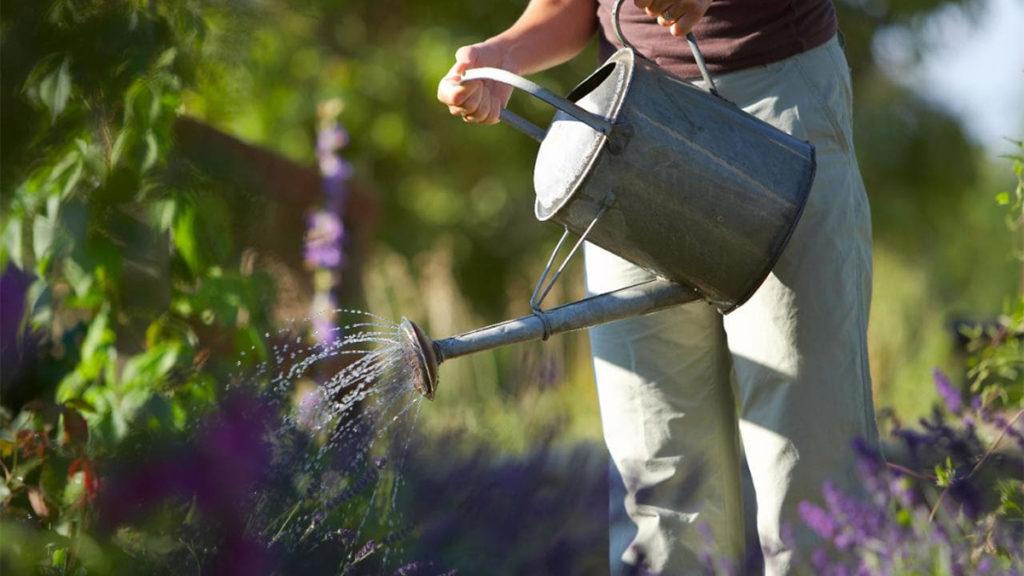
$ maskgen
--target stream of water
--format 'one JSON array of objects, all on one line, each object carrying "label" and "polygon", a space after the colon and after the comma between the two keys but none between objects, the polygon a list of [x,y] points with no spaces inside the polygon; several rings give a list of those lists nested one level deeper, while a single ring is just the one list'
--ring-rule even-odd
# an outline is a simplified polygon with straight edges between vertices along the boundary
[{"label": "stream of water", "polygon": [[270,446],[270,484],[255,491],[247,529],[271,549],[314,554],[318,549],[345,550],[338,572],[344,574],[372,562],[385,567],[400,561],[401,543],[409,532],[401,517],[398,500],[402,483],[402,466],[411,444],[422,397],[412,386],[416,354],[395,323],[365,312],[342,309],[337,315],[350,321],[330,334],[321,335],[313,345],[286,329],[266,338],[277,343],[272,350],[273,361],[258,368],[257,377],[269,383],[269,395],[286,416],[270,427],[265,437]]}]

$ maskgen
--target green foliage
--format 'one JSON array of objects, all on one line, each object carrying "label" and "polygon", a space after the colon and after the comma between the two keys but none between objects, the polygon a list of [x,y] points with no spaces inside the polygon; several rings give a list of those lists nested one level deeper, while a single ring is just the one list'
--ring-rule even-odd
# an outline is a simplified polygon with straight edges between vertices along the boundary
[{"label": "green foliage", "polygon": [[[198,84],[184,96],[187,110],[206,121],[303,162],[311,156],[317,102],[339,96],[345,104],[340,119],[353,138],[345,153],[354,164],[357,180],[366,185],[386,217],[379,220],[378,241],[410,262],[413,275],[422,279],[421,261],[440,249],[451,252],[451,268],[472,309],[493,320],[503,314],[510,303],[518,304],[528,295],[510,291],[508,287],[528,284],[543,265],[543,253],[557,240],[557,227],[532,223],[532,166],[537,144],[505,126],[481,128],[456,122],[436,100],[437,83],[450,66],[457,46],[482,40],[515,20],[524,3],[472,6],[430,2],[387,6],[364,0],[344,3],[306,2],[297,10],[294,3],[278,1],[208,10],[209,34],[204,49],[209,56],[198,71]],[[591,52],[539,79],[557,92],[566,92],[592,69],[596,56]],[[517,95],[510,105],[541,121],[551,116],[551,110]]]},{"label": "green foliage", "polygon": [[[94,2],[64,0],[55,2],[8,2],[3,5],[2,145],[3,153],[0,271],[14,265],[35,277],[27,295],[27,327],[42,344],[36,381],[26,383],[41,400],[22,406],[16,417],[4,416],[2,441],[4,534],[20,535],[27,527],[11,519],[28,518],[53,532],[4,540],[3,554],[26,560],[26,547],[40,546],[46,553],[28,564],[41,562],[57,573],[77,573],[89,564],[90,505],[97,486],[96,462],[115,451],[126,438],[140,430],[185,434],[195,415],[212,408],[218,376],[195,368],[214,345],[227,355],[238,346],[261,348],[268,315],[260,312],[272,285],[250,273],[238,272],[238,256],[226,233],[231,222],[226,204],[175,158],[172,128],[182,106],[182,91],[194,81],[194,66],[207,31],[198,2]],[[227,347],[212,337],[226,332]]]},{"label": "green foliage", "polygon": [[[1006,305],[1004,312],[993,324],[969,326],[964,329],[964,334],[968,339],[967,373],[972,392],[980,394],[987,399],[996,399],[1004,406],[1021,406],[1024,402],[1024,283]],[[1019,154],[1011,156],[1016,182],[1013,192],[1002,192],[996,196],[996,203],[1006,208],[1006,224],[1016,237],[1013,258],[1021,275],[1020,280],[1024,282],[1024,142],[1016,141]]]}]

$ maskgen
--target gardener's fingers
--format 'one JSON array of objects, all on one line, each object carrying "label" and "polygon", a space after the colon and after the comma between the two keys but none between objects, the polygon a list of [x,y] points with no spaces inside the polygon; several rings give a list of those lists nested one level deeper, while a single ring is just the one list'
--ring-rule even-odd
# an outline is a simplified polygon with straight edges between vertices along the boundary
[{"label": "gardener's fingers", "polygon": [[691,3],[674,21],[667,20],[664,22],[659,21],[663,26],[670,25],[670,33],[675,36],[680,37],[686,36],[703,17],[710,5],[710,0],[702,0]]},{"label": "gardener's fingers", "polygon": [[711,0],[634,0],[636,6],[644,10],[650,17],[656,17],[659,25],[669,28],[671,33],[676,36],[685,36],[703,16],[710,5]]},{"label": "gardener's fingers", "polygon": [[487,94],[480,82],[462,82],[466,86],[465,91],[466,97],[460,102],[456,106],[459,116],[473,116],[479,110],[481,102],[487,99]]},{"label": "gardener's fingers", "polygon": [[487,89],[477,81],[463,82],[463,76],[466,71],[472,68],[487,64],[482,57],[486,55],[483,50],[476,45],[460,47],[456,52],[454,64],[438,85],[437,99],[450,107],[462,108],[467,106],[466,102],[473,102],[468,105],[470,113],[478,105],[481,92]]},{"label": "gardener's fingers", "polygon": [[489,67],[511,69],[506,52],[499,44],[485,42],[462,47],[456,51],[454,64],[439,84],[437,96],[439,101],[448,106],[449,111],[452,115],[461,116],[465,122],[484,124],[493,124],[499,121],[501,111],[511,95],[511,87],[489,80],[465,80],[466,71],[481,67]]},{"label": "gardener's fingers", "polygon": [[494,98],[488,93],[481,100],[478,106],[472,113],[465,117],[466,121],[471,123],[486,124],[492,124],[497,121],[495,117],[498,112],[495,108]]},{"label": "gardener's fingers", "polygon": [[457,61],[445,76],[440,80],[437,91],[437,98],[440,102],[449,106],[460,106],[480,87],[472,83],[462,83],[460,65]]},{"label": "gardener's fingers", "polygon": [[464,121],[471,123],[488,124],[498,123],[503,104],[501,96],[484,88],[485,81],[476,80],[463,83],[467,88],[455,91],[457,98],[448,104],[449,112],[453,115],[462,117]]},{"label": "gardener's fingers", "polygon": [[495,124],[500,122],[500,116],[501,112],[504,108],[508,98],[502,94],[501,90],[495,90],[490,93],[489,106],[487,113],[481,120],[480,123],[485,124]]}]

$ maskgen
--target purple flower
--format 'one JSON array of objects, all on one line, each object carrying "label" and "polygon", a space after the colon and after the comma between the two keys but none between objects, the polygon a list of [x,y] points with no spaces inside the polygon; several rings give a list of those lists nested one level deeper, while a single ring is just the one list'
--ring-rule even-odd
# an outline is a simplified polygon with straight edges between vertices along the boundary
[{"label": "purple flower", "polygon": [[345,264],[344,245],[345,230],[343,218],[348,192],[347,181],[352,177],[352,166],[336,153],[348,144],[349,136],[337,119],[343,107],[341,100],[333,99],[321,103],[317,110],[320,120],[320,129],[317,135],[317,157],[325,199],[321,208],[311,216],[306,241],[305,260],[308,266],[317,270],[316,289],[313,306],[315,319],[313,329],[316,340],[321,344],[328,345],[334,343],[337,337],[333,322],[333,312],[336,303],[334,297],[341,276],[336,271]]},{"label": "purple flower", "polygon": [[35,277],[9,263],[0,276],[0,366],[4,366],[0,373],[0,389],[9,395],[14,385],[30,387],[35,383],[28,381],[22,383],[18,382],[29,368],[32,360],[35,356],[40,338],[30,330],[24,330],[22,322],[25,310],[25,297]]},{"label": "purple flower", "polygon": [[349,135],[340,125],[335,122],[319,131],[317,137],[317,151],[318,155],[331,154],[337,150],[346,146],[349,141]]},{"label": "purple flower", "polygon": [[352,173],[352,168],[349,163],[332,154],[328,154],[319,156],[319,168],[325,180],[338,180],[343,181],[349,179]]},{"label": "purple flower", "polygon": [[960,414],[963,409],[963,402],[960,391],[954,386],[946,375],[940,369],[935,369],[933,373],[933,377],[936,389],[943,400],[948,410],[954,414]]},{"label": "purple flower", "polygon": [[808,502],[801,502],[798,507],[799,514],[804,523],[816,533],[821,539],[831,540],[835,534],[836,530],[836,526],[828,512],[817,506]]},{"label": "purple flower", "polygon": [[148,511],[157,510],[167,501],[194,501],[200,511],[217,527],[221,540],[212,561],[215,574],[253,574],[270,573],[273,561],[267,550],[246,528],[251,492],[267,482],[272,450],[263,436],[272,419],[270,408],[251,397],[238,394],[222,399],[220,411],[205,418],[194,438],[186,444],[163,451],[148,451],[139,461],[126,461],[108,475],[101,487],[97,502],[97,526],[101,533],[110,533],[123,524],[138,522]]},{"label": "purple flower", "polygon": [[343,235],[343,224],[340,218],[336,213],[320,210],[312,214],[309,221],[309,228],[306,239],[305,258],[306,264],[312,267],[335,268],[341,265],[343,258],[340,240]]}]

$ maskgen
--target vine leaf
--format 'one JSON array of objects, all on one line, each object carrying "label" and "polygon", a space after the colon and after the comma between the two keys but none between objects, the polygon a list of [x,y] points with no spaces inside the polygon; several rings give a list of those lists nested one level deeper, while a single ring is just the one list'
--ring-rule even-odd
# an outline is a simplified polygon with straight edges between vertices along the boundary
[{"label": "vine leaf", "polygon": [[45,75],[38,83],[38,98],[50,112],[51,121],[55,121],[65,108],[70,97],[71,89],[70,58],[65,56],[58,68]]}]

